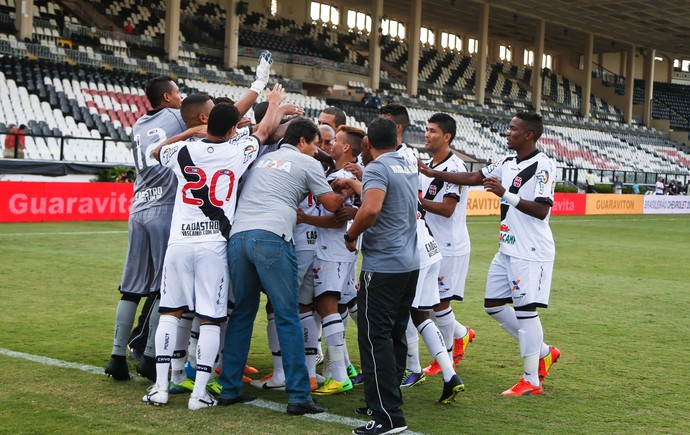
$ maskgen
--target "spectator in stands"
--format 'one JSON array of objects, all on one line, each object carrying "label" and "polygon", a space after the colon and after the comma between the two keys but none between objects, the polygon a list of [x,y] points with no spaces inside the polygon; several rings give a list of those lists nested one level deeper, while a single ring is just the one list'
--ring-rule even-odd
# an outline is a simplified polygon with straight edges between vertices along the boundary
[{"label": "spectator in stands", "polygon": [[670,181],[668,186],[667,193],[669,195],[678,195],[680,192],[679,186],[677,180],[676,181],[675,179]]},{"label": "spectator in stands", "polygon": [[123,29],[124,33],[129,35],[133,34],[134,28],[130,21],[127,21],[124,26]]},{"label": "spectator in stands", "polygon": [[657,182],[655,184],[655,195],[664,195],[665,191],[665,186],[663,177],[659,177]]},{"label": "spectator in stands", "polygon": [[381,107],[381,100],[379,92],[375,92],[377,93],[373,95],[371,99],[371,107],[378,109]]},{"label": "spectator in stands", "polygon": [[618,194],[622,194],[623,188],[623,184],[619,176],[616,176],[613,185],[613,193]]},{"label": "spectator in stands", "polygon": [[15,124],[10,125],[8,133],[5,139],[5,143],[4,158],[16,158],[23,159],[25,154],[25,139],[24,132],[26,128],[25,124],[21,124],[18,129]]},{"label": "spectator in stands", "polygon": [[633,193],[636,194],[640,194],[640,190],[639,186],[638,181],[639,180],[635,179],[632,185],[631,185]]},{"label": "spectator in stands", "polygon": [[329,106],[324,109],[318,116],[318,125],[326,124],[330,126],[336,132],[340,126],[346,124],[346,115],[344,111],[337,107]]},{"label": "spectator in stands", "polygon": [[594,176],[591,169],[590,168],[585,176],[586,188],[586,193],[596,193],[596,189],[595,191],[594,186],[595,181],[594,180]]},{"label": "spectator in stands", "polygon": [[4,158],[14,158],[16,138],[17,138],[16,134],[17,128],[16,124],[11,124],[8,129],[7,136],[6,134],[4,145]]}]

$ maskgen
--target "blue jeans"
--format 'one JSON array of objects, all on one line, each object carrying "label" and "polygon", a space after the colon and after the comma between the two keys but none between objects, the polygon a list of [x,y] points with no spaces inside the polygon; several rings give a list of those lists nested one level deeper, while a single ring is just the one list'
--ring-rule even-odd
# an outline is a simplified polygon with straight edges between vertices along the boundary
[{"label": "blue jeans", "polygon": [[286,378],[285,389],[289,396],[289,403],[300,404],[312,402],[309,376],[305,362],[303,333],[299,317],[297,263],[294,246],[272,232],[261,230],[251,230],[232,235],[228,243],[228,258],[235,300],[235,307],[229,318],[225,341],[225,350],[223,354],[222,370],[219,381],[223,388],[220,397],[228,399],[237,398],[242,392],[242,375],[247,360],[254,323],[260,300],[260,288],[264,289],[273,306],[277,330]]}]

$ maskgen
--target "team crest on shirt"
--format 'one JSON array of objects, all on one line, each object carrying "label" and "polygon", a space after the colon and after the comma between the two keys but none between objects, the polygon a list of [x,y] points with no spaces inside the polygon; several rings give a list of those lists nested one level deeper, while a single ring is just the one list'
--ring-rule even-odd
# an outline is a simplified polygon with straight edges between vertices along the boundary
[{"label": "team crest on shirt", "polygon": [[520,187],[522,183],[522,178],[518,176],[519,177],[515,177],[513,181],[513,186],[517,188],[521,188]]},{"label": "team crest on shirt", "polygon": [[247,163],[250,159],[252,154],[254,153],[256,149],[254,145],[250,145],[244,148],[244,158],[243,163]]},{"label": "team crest on shirt", "polygon": [[437,193],[437,187],[433,184],[429,186],[428,191],[430,195],[436,195]]}]

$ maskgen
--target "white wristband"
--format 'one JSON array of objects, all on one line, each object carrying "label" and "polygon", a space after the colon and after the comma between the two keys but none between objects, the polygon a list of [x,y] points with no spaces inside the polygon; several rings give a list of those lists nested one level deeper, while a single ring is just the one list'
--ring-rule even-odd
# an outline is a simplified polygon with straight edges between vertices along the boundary
[{"label": "white wristband", "polygon": [[266,86],[267,83],[261,80],[256,80],[251,84],[250,89],[260,95]]},{"label": "white wristband", "polygon": [[508,204],[516,208],[520,200],[520,197],[516,194],[505,191],[505,192],[502,197],[503,200]]}]

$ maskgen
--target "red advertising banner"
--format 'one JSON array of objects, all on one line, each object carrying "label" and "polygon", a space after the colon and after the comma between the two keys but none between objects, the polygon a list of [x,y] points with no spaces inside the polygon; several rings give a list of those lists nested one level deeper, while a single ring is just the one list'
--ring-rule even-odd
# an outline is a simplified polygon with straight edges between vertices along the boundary
[{"label": "red advertising banner", "polygon": [[78,221],[95,220],[127,220],[133,191],[133,184],[129,183],[37,182],[24,182],[0,181],[0,222]]},{"label": "red advertising banner", "polygon": [[551,215],[584,215],[586,212],[586,194],[570,193],[555,193],[554,203],[551,209]]}]

